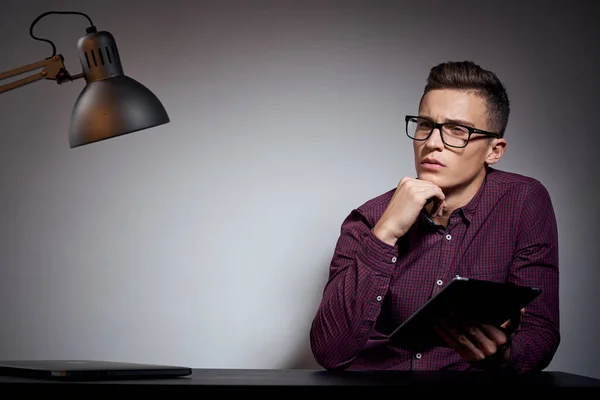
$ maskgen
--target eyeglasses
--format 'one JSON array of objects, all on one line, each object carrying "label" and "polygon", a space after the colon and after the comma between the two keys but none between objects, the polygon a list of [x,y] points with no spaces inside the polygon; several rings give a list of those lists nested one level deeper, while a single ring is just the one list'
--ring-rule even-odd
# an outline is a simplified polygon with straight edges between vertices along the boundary
[{"label": "eyeglasses", "polygon": [[486,136],[500,138],[499,134],[486,131],[458,124],[454,123],[437,123],[427,118],[407,115],[405,118],[406,124],[406,132],[409,138],[418,141],[426,141],[430,136],[435,128],[439,129],[441,138],[444,144],[450,147],[459,148],[463,148],[467,146],[472,134],[477,134]]}]

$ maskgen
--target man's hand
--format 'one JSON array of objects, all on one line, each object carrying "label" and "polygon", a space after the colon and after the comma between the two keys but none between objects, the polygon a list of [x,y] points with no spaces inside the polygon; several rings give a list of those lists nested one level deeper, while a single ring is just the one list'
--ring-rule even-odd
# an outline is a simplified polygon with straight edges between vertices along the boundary
[{"label": "man's hand", "polygon": [[525,310],[521,309],[519,315],[507,321],[498,328],[487,324],[470,324],[466,322],[454,321],[442,321],[439,326],[435,328],[437,333],[453,348],[459,353],[464,360],[470,363],[474,366],[490,369],[494,369],[501,368],[507,364],[510,358],[511,342],[516,330],[520,324]]},{"label": "man's hand", "polygon": [[446,206],[444,194],[440,188],[434,184],[430,182],[413,178],[404,177],[399,183],[395,192],[387,208],[373,229],[373,233],[381,240],[387,244],[394,245],[399,238],[408,232],[410,228],[415,222],[419,214],[425,205],[432,199],[434,203],[430,215],[432,217],[441,216],[443,210]]}]

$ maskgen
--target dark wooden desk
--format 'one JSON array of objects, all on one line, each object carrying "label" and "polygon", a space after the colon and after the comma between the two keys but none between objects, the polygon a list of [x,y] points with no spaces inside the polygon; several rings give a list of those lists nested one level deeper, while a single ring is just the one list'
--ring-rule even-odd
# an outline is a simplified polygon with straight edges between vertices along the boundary
[{"label": "dark wooden desk", "polygon": [[22,396],[29,392],[47,395],[56,394],[87,394],[102,395],[119,393],[172,395],[179,394],[212,392],[216,390],[235,391],[240,389],[247,394],[253,391],[271,389],[287,390],[291,394],[313,389],[349,389],[349,394],[365,389],[370,393],[379,388],[389,391],[391,386],[403,387],[407,389],[417,388],[419,393],[430,392],[446,395],[455,389],[459,390],[461,396],[472,393],[476,397],[502,392],[520,396],[522,386],[530,386],[534,396],[552,394],[556,394],[567,389],[573,394],[572,389],[585,389],[581,393],[590,396],[589,389],[596,389],[591,397],[600,398],[600,380],[562,372],[547,372],[519,375],[504,375],[480,373],[440,372],[407,372],[387,371],[367,372],[347,371],[339,372],[315,370],[194,369],[191,376],[174,379],[99,381],[77,382],[60,382],[49,380],[37,380],[9,377],[0,377],[0,390],[5,393],[17,393]]}]

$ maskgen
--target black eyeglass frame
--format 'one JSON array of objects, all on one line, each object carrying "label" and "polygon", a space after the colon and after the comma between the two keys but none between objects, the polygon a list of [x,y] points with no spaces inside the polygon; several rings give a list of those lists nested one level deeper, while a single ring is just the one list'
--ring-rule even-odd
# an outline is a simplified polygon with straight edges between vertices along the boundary
[{"label": "black eyeglass frame", "polygon": [[[406,115],[405,118],[406,125],[405,130],[408,137],[413,140],[418,141],[424,141],[428,140],[431,135],[436,128],[440,131],[440,135],[443,143],[447,146],[455,148],[463,148],[467,146],[473,134],[478,134],[490,137],[500,138],[499,134],[463,125],[455,123],[447,122],[449,123],[438,123],[428,118],[419,116],[410,115]],[[466,141],[464,146],[459,146],[448,144],[444,139],[444,134],[442,131],[442,127],[446,125],[451,125],[460,127],[466,129],[469,133]],[[422,139],[418,139],[414,138],[409,134],[408,129],[409,119],[418,119],[425,120],[431,123],[432,129],[426,137]]]}]

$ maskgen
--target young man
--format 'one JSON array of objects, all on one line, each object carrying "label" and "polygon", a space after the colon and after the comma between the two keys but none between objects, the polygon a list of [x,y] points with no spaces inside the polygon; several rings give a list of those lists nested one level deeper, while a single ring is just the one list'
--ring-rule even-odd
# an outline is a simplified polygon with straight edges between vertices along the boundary
[{"label": "young man", "polygon": [[[310,342],[315,360],[325,369],[416,370],[505,370],[519,372],[544,369],[554,356],[560,341],[558,290],[558,243],[556,219],[548,192],[540,182],[532,178],[491,168],[503,156],[506,146],[504,135],[509,115],[509,102],[505,89],[495,74],[471,62],[449,62],[432,67],[419,107],[418,116],[406,116],[406,133],[413,140],[416,177],[404,177],[394,189],[368,201],[350,213],[341,226],[341,233],[335,248],[321,302],[310,330]],[[541,295],[526,307],[519,316],[500,327],[484,325],[441,325],[437,332],[450,347],[435,347],[418,352],[400,349],[388,342],[388,335],[456,275],[479,279],[541,287]]]}]

